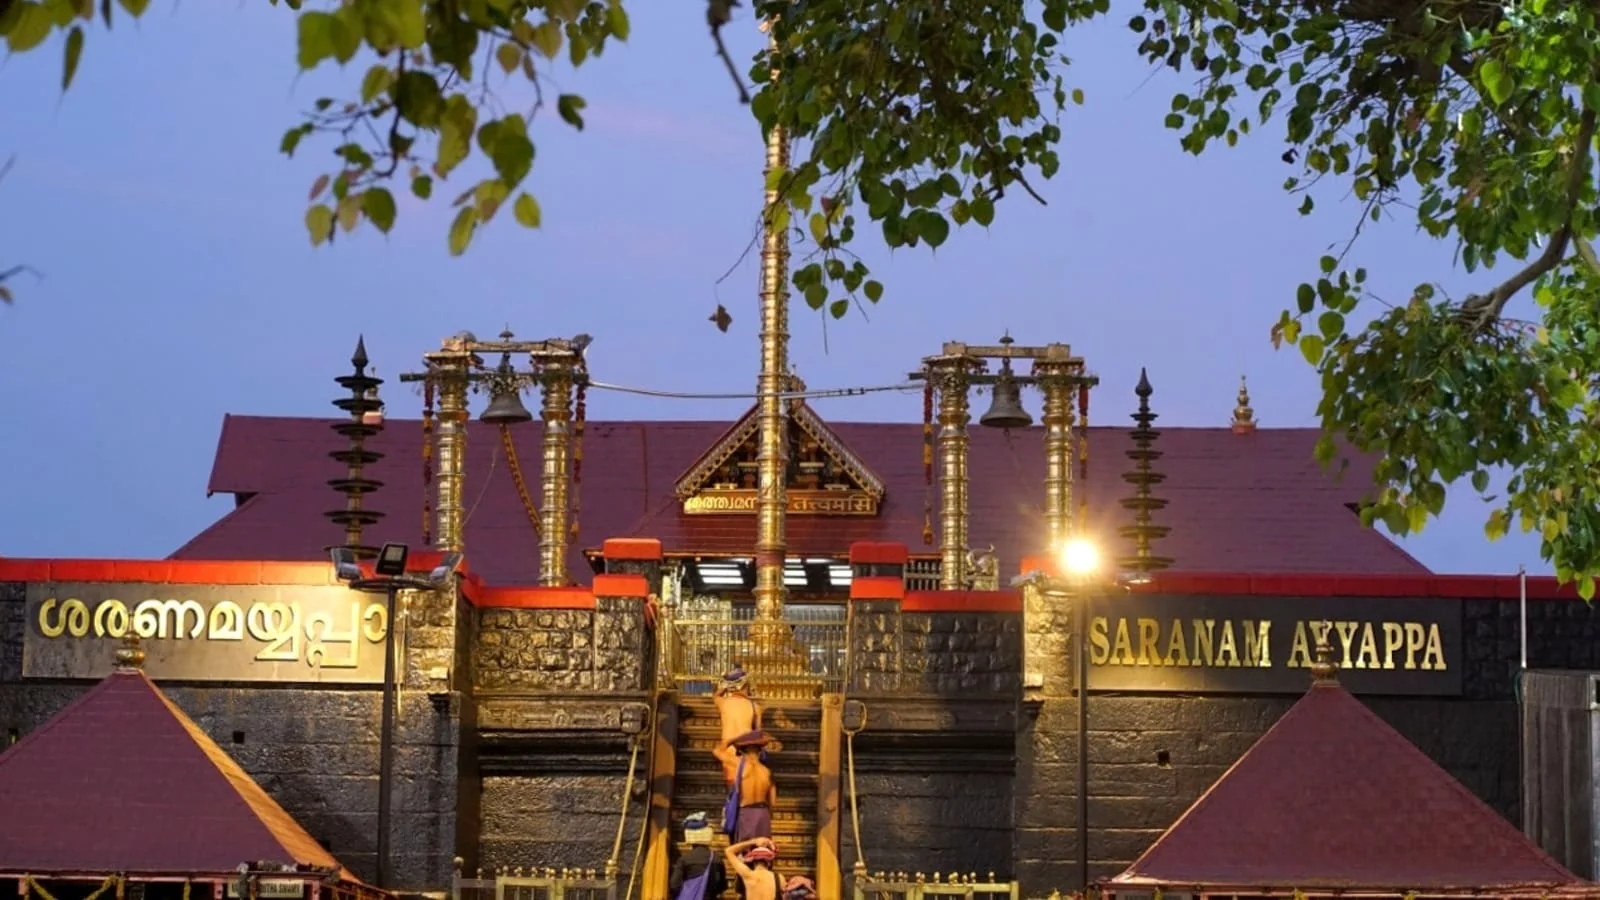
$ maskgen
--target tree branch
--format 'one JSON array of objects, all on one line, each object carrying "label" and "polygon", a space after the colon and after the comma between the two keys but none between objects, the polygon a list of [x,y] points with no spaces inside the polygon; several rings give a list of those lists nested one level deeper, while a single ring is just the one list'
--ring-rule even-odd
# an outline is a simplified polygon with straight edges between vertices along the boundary
[{"label": "tree branch", "polygon": [[[1592,109],[1586,109],[1581,118],[1566,184],[1565,211],[1563,222],[1552,234],[1544,252],[1527,265],[1487,293],[1470,295],[1462,303],[1458,316],[1474,329],[1481,329],[1498,317],[1512,297],[1561,263],[1573,238],[1573,221],[1577,204],[1589,173],[1592,143],[1596,133],[1596,115]],[[1585,250],[1581,249],[1577,252],[1582,256]]]}]

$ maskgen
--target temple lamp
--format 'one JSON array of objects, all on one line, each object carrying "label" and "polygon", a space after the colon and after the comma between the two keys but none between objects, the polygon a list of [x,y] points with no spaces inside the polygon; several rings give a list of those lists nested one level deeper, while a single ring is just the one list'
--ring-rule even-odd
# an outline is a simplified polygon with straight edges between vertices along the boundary
[{"label": "temple lamp", "polygon": [[386,625],[380,736],[379,791],[377,849],[377,883],[380,888],[390,888],[390,835],[394,740],[395,698],[395,617],[398,594],[403,589],[436,590],[447,585],[459,567],[463,556],[458,552],[445,553],[438,564],[425,576],[407,574],[408,546],[402,543],[386,543],[381,548],[373,565],[374,575],[368,576],[359,563],[355,548],[333,547],[330,552],[336,577],[352,589],[368,593],[381,593],[386,595]]}]

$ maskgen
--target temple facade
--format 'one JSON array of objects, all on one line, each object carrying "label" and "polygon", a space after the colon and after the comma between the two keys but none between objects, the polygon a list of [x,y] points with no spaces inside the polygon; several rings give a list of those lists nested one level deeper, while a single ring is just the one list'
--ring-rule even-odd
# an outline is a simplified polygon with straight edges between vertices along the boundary
[{"label": "temple facade", "polygon": [[[15,742],[112,672],[117,643],[136,633],[147,655],[143,673],[355,876],[398,892],[488,891],[498,880],[660,898],[684,818],[720,809],[725,793],[710,691],[726,671],[742,666],[768,710],[778,871],[812,876],[823,900],[879,885],[1039,896],[1113,878],[1135,861],[1307,692],[1320,644],[1331,651],[1345,689],[1513,827],[1523,821],[1517,683],[1524,666],[1550,669],[1596,669],[1600,615],[1550,579],[1438,576],[1358,518],[1371,460],[1324,468],[1314,459],[1315,431],[1256,427],[1243,387],[1231,422],[1157,432],[1150,380],[1131,398],[1095,396],[1096,416],[1134,416],[1134,428],[1088,426],[1093,378],[1068,348],[948,345],[922,362],[922,423],[828,423],[797,380],[735,422],[591,421],[583,341],[483,341],[463,333],[424,358],[422,420],[385,419],[361,350],[337,419],[226,417],[208,490],[234,496],[235,508],[163,561],[0,559],[0,725]],[[408,546],[407,572],[387,606],[369,557],[391,542]],[[1068,571],[1057,552],[1065,539],[1097,543],[1104,564],[1092,573]],[[328,562],[334,546],[366,561],[355,579]],[[971,424],[969,392],[989,385],[992,409]],[[1040,425],[1020,407],[1021,387],[1042,398]],[[380,786],[388,790],[387,845],[380,848]],[[451,558],[447,581],[421,579]],[[538,414],[521,405],[522,391],[538,393]],[[491,396],[480,418],[471,389]]]}]

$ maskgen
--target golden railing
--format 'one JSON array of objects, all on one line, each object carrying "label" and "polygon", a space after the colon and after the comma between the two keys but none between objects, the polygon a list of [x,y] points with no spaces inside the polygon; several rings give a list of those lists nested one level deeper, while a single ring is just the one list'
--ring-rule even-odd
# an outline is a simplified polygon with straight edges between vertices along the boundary
[{"label": "golden railing", "polygon": [[617,900],[618,879],[595,869],[549,868],[501,868],[490,877],[480,868],[472,878],[464,877],[458,859],[452,886],[452,900]]},{"label": "golden railing", "polygon": [[918,872],[913,875],[902,872],[877,872],[854,879],[854,900],[942,900],[946,898],[962,898],[966,900],[1018,900],[1019,894],[1018,882],[996,881],[994,873],[988,873],[986,878],[980,881],[976,873],[965,875],[950,873],[948,877],[935,873],[930,876]]},{"label": "golden railing", "polygon": [[685,694],[710,694],[725,673],[742,665],[760,695],[770,699],[814,699],[824,693],[842,690],[847,666],[847,619],[844,611],[829,607],[809,609],[792,607],[785,612],[783,639],[775,642],[751,639],[752,614],[745,610],[728,610],[716,617],[674,618],[659,633],[664,637],[661,674],[667,685]]}]

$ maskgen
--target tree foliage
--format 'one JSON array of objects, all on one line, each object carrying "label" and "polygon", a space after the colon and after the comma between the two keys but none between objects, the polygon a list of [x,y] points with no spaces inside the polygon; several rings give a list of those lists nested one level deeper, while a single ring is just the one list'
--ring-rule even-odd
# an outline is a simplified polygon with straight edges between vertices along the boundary
[{"label": "tree foliage", "polygon": [[[1361,515],[1400,534],[1416,531],[1444,507],[1446,485],[1463,480],[1495,503],[1485,530],[1494,539],[1514,525],[1540,534],[1544,556],[1589,598],[1600,570],[1600,384],[1600,265],[1595,256],[1595,123],[1600,104],[1600,45],[1595,6],[1563,0],[1260,0],[1145,0],[1146,12],[1130,23],[1148,60],[1199,76],[1195,91],[1175,97],[1167,121],[1188,151],[1199,154],[1219,141],[1231,146],[1254,125],[1280,121],[1299,172],[1284,187],[1302,195],[1301,213],[1314,210],[1307,189],[1328,177],[1349,188],[1370,221],[1398,209],[1430,236],[1456,241],[1459,263],[1484,286],[1456,303],[1427,283],[1391,305],[1367,294],[1365,271],[1345,268],[1342,257],[1327,256],[1273,329],[1273,341],[1294,344],[1322,376],[1323,459],[1335,456],[1333,436],[1346,435],[1358,449],[1383,453],[1374,496]],[[1531,288],[1537,322],[1519,322],[1504,316],[1508,303]],[[1489,496],[1491,469],[1513,472],[1502,496]]]},{"label": "tree foliage", "polygon": [[[1463,481],[1487,496],[1493,470],[1513,472],[1485,527],[1492,538],[1515,526],[1540,533],[1545,557],[1590,597],[1600,565],[1600,318],[1594,147],[1600,100],[1600,46],[1595,7],[1564,0],[1147,0],[1129,23],[1145,59],[1194,77],[1165,118],[1195,155],[1271,126],[1282,128],[1296,172],[1285,184],[1308,216],[1315,210],[1310,190],[1326,180],[1348,189],[1361,204],[1363,221],[1408,214],[1427,235],[1457,242],[1461,266],[1484,282],[1480,291],[1453,303],[1429,284],[1390,304],[1367,293],[1365,272],[1325,256],[1271,331],[1274,342],[1296,346],[1323,379],[1321,458],[1337,457],[1336,437],[1383,456],[1363,519],[1406,535],[1443,510],[1447,485]],[[941,247],[956,226],[991,224],[1007,194],[1043,201],[1033,183],[1058,171],[1059,111],[1083,96],[1062,81],[1064,34],[1075,24],[1108,13],[1109,0],[755,0],[754,15],[772,23],[772,46],[751,62],[752,97],[720,38],[738,0],[706,0],[710,36],[763,129],[783,128],[799,148],[791,169],[774,175],[781,202],[765,212],[770,224],[792,229],[804,248],[793,284],[809,305],[838,317],[885,292],[853,250],[862,232],[890,247]],[[300,0],[274,0],[295,12],[299,67],[340,66],[349,72],[349,97],[321,99],[282,139],[283,153],[330,152],[329,170],[314,180],[304,221],[314,244],[368,222],[385,233],[395,225],[397,189],[426,201],[475,156],[493,175],[446,192],[457,209],[446,236],[455,255],[508,203],[518,224],[537,229],[543,214],[527,183],[536,158],[532,133],[542,113],[581,130],[585,104],[578,94],[546,94],[553,65],[581,65],[630,33],[623,0],[328,0],[302,9]],[[64,32],[61,86],[71,85],[92,22],[142,14],[147,0],[0,0],[0,31],[12,52],[27,51]],[[519,76],[531,100],[516,110],[489,88],[488,73]],[[1508,303],[1532,292],[1535,322],[1508,319]]]}]

